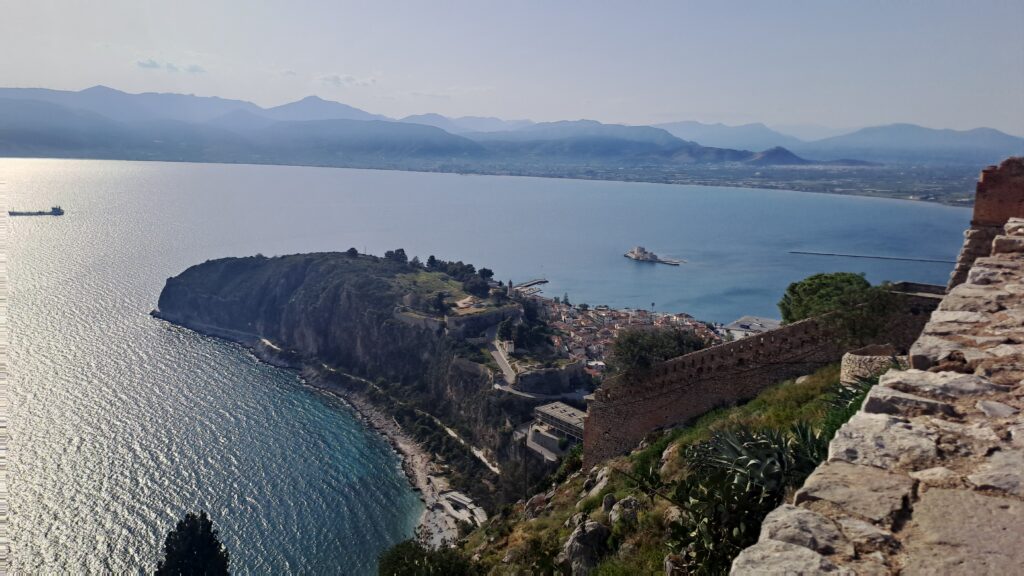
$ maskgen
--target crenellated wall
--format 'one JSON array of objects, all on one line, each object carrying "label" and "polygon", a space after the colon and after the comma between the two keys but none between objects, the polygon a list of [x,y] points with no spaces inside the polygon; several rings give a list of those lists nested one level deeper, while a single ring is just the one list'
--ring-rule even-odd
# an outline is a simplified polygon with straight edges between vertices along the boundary
[{"label": "crenellated wall", "polygon": [[968,272],[976,259],[990,254],[994,238],[1003,232],[1003,227],[1009,218],[1024,215],[1024,158],[1017,157],[1007,159],[999,166],[990,166],[983,170],[976,187],[976,195],[973,214],[970,228],[964,232],[965,240],[948,285],[949,290],[965,281]]},{"label": "crenellated wall", "polygon": [[[754,336],[708,348],[667,361],[655,367],[642,380],[608,379],[589,400],[584,432],[584,469],[606,459],[633,450],[650,432],[683,424],[713,409],[752,398],[767,386],[791,378],[810,373],[828,364],[838,362],[845,351],[829,327],[815,319],[808,319]],[[900,304],[885,332],[888,341],[905,353],[938,302],[939,296],[932,294],[899,294]]]}]

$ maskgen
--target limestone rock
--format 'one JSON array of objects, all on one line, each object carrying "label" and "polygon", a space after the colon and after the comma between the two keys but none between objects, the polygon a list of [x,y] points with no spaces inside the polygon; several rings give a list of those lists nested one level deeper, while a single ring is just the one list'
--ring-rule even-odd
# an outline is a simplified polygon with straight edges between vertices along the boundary
[{"label": "limestone rock", "polygon": [[864,412],[879,414],[899,414],[908,416],[926,414],[940,414],[952,415],[956,412],[951,405],[938,401],[879,385],[872,388],[869,392],[862,408]]},{"label": "limestone rock", "polygon": [[1024,450],[1014,450],[999,450],[990,455],[974,474],[970,474],[967,478],[975,487],[997,489],[1018,496],[1024,496]]},{"label": "limestone rock", "polygon": [[961,374],[949,372],[928,372],[920,370],[909,370],[905,371],[891,371],[880,378],[879,385],[911,394],[924,394],[944,398],[958,398],[968,396],[985,395],[1005,391],[1006,387],[998,386],[982,376]]},{"label": "limestone rock", "polygon": [[621,520],[627,523],[634,524],[637,522],[639,512],[642,506],[641,502],[633,496],[627,496],[612,506],[609,516],[609,521],[613,524]]},{"label": "limestone rock", "polygon": [[730,576],[780,576],[824,574],[834,574],[838,576],[852,576],[853,572],[845,568],[839,567],[823,556],[805,547],[773,540],[765,540],[745,549],[733,560]]},{"label": "limestone rock", "polygon": [[870,523],[851,517],[843,517],[839,519],[839,523],[845,536],[856,546],[874,549],[891,544],[895,540],[892,532],[878,527]]},{"label": "limestone rock", "polygon": [[992,250],[992,254],[1020,253],[1024,253],[1024,237],[1014,236],[997,236],[993,241]]},{"label": "limestone rock", "polygon": [[613,494],[609,493],[604,496],[602,500],[602,509],[606,512],[610,512],[613,508],[616,503],[616,499]]},{"label": "limestone rock", "polygon": [[897,515],[908,506],[914,482],[911,478],[869,466],[856,465],[841,461],[830,461],[821,465],[809,476],[804,485],[795,495],[794,503],[799,505],[804,502],[823,501],[829,502],[848,512],[865,518],[874,522],[890,525]]},{"label": "limestone rock", "polygon": [[759,541],[774,540],[805,547],[825,555],[838,553],[847,556],[852,556],[853,548],[832,520],[815,512],[787,504],[783,504],[767,515],[762,524]]},{"label": "limestone rock", "polygon": [[1021,527],[1024,523],[1024,503],[1016,499],[987,496],[964,490],[932,489],[924,492],[915,504],[912,519],[903,530],[906,559],[902,574],[909,576],[943,574],[1019,574],[1024,562],[1024,549],[1021,545]]},{"label": "limestone rock", "polygon": [[536,494],[527,501],[524,507],[524,511],[527,518],[535,518],[548,502],[548,499],[545,494]]},{"label": "limestone rock", "polygon": [[945,486],[959,482],[961,478],[959,474],[943,466],[939,466],[909,473],[911,477],[926,485],[933,486]]},{"label": "limestone rock", "polygon": [[579,525],[587,516],[583,513],[575,513],[563,523],[563,527],[570,528],[574,528]]},{"label": "limestone rock", "polygon": [[987,416],[991,418],[1006,418],[1017,414],[1019,410],[1011,406],[996,401],[986,400],[981,400],[976,403],[976,407],[980,410]]},{"label": "limestone rock", "polygon": [[574,576],[589,576],[597,566],[600,558],[606,551],[606,542],[610,534],[610,530],[602,524],[591,520],[587,520],[576,528],[567,539],[562,550],[556,558],[556,562]]},{"label": "limestone rock", "polygon": [[919,425],[913,424],[904,419],[884,414],[870,414],[863,412],[858,412],[838,431],[829,446],[829,460],[840,460],[856,464],[872,465],[881,468],[898,466],[919,467],[937,458],[937,434]]}]

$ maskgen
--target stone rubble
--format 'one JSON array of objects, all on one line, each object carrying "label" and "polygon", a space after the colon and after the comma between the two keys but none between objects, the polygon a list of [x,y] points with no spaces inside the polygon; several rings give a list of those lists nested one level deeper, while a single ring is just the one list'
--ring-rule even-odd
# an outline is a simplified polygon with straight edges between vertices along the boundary
[{"label": "stone rubble", "polygon": [[[961,255],[971,266],[958,268],[959,280],[944,299],[910,352],[910,370],[890,370],[870,392],[861,410],[837,434],[830,446],[828,460],[817,468],[796,493],[792,504],[783,504],[765,519],[758,543],[743,551],[734,561],[731,574],[738,576],[769,574],[1024,574],[1024,299],[1024,218],[1010,218],[999,235],[970,230],[967,243],[985,237],[992,253]],[[1016,207],[1024,198],[1024,185],[1007,202]],[[1011,168],[1024,176],[1024,159]]]}]

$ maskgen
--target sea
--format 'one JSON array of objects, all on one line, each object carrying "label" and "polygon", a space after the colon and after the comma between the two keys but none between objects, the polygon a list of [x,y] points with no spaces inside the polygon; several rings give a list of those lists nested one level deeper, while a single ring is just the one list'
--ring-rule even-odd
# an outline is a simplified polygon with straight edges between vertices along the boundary
[{"label": "sea", "polygon": [[[341,401],[305,386],[295,373],[262,364],[242,347],[178,328],[150,316],[166,279],[197,263],[219,257],[356,249],[375,254],[400,247],[424,260],[431,255],[493,269],[498,279],[520,282],[545,278],[544,294],[582,303],[686,313],[702,320],[725,323],[747,314],[778,318],[776,304],[788,284],[820,271],[863,272],[870,281],[902,280],[945,284],[970,218],[970,210],[918,202],[758,189],[301,167],[46,159],[0,159],[0,182],[12,210],[37,210],[62,205],[64,217],[12,217],[9,242],[11,355],[10,533],[13,570],[19,573],[147,573],[157,565],[166,532],[188,511],[207,510],[230,552],[233,572],[240,574],[374,574],[380,551],[412,536],[423,506],[402,474],[398,456]],[[686,262],[679,266],[635,262],[622,256],[635,245]],[[800,255],[793,250],[937,260],[930,262]]]}]

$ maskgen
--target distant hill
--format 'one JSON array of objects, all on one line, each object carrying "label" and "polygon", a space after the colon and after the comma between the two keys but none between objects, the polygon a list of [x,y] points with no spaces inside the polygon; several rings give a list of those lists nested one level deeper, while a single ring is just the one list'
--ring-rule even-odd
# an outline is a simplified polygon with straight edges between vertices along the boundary
[{"label": "distant hill", "polygon": [[258,114],[262,109],[251,102],[193,95],[152,93],[131,94],[103,86],[95,86],[78,92],[31,88],[0,88],[0,98],[43,101],[74,109],[90,111],[114,120],[124,122],[142,122],[156,120],[173,120],[196,123],[206,122],[234,111],[245,111]]},{"label": "distant hill", "polygon": [[694,121],[683,121],[655,125],[682,139],[696,142],[704,146],[753,150],[765,150],[779,146],[791,147],[803,144],[802,140],[796,138],[771,129],[763,124],[755,123],[736,126],[728,126],[720,123],[714,124],[706,124]]},{"label": "distant hill", "polygon": [[912,124],[893,124],[864,128],[851,133],[807,143],[794,147],[795,151],[804,155],[818,158],[842,156],[882,162],[932,162],[972,164],[981,164],[998,162],[1008,156],[1024,154],[1024,139],[989,128],[978,128],[964,131],[928,128]]},{"label": "distant hill", "polygon": [[766,166],[773,165],[787,165],[787,166],[812,164],[813,162],[800,157],[783,147],[778,146],[755,154],[745,162],[752,165]]},{"label": "distant hill", "polygon": [[317,163],[330,164],[332,160],[358,159],[388,159],[398,162],[404,158],[463,157],[479,155],[484,151],[480,145],[464,137],[453,135],[435,127],[377,120],[369,121],[336,119],[332,120],[275,123],[255,133],[254,141],[279,161],[298,164]]},{"label": "distant hill", "polygon": [[401,122],[414,123],[434,126],[455,134],[477,132],[491,132],[515,130],[534,124],[528,120],[505,120],[493,117],[487,117],[467,116],[452,118],[433,113],[414,115],[400,119]]},{"label": "distant hill", "polygon": [[281,121],[333,120],[337,119],[350,120],[388,120],[388,118],[377,114],[372,114],[351,106],[338,102],[325,100],[316,96],[309,96],[298,101],[263,110],[259,114],[268,118]]}]

